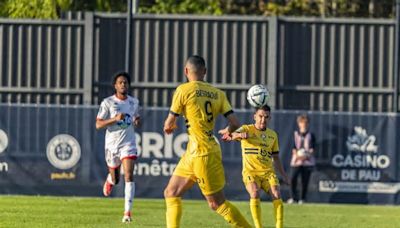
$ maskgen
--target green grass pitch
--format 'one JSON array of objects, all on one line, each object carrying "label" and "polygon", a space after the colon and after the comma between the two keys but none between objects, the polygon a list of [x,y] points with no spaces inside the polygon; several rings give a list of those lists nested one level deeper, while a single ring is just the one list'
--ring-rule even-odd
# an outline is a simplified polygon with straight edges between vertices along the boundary
[{"label": "green grass pitch", "polygon": [[[133,222],[129,224],[122,224],[123,198],[99,198],[65,197],[19,196],[0,195],[0,228],[25,227],[109,227],[165,227],[165,210],[164,201],[160,199],[134,199]],[[285,227],[302,227],[306,228],[315,227],[321,228],[330,227],[343,227],[347,228],[360,227],[382,228],[387,227],[400,227],[400,206],[378,206],[331,204],[314,204],[290,205],[284,204],[284,221]],[[183,200],[183,214],[181,228],[229,227],[222,218],[210,210],[204,200]],[[273,227],[272,207],[271,202],[262,202],[263,227]],[[234,203],[251,223],[252,222],[248,202],[244,201],[238,202]]]}]

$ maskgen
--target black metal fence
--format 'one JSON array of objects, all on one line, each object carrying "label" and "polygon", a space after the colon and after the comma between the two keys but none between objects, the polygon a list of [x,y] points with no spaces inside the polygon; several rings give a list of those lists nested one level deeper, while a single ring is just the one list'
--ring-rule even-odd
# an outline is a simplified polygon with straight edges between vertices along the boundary
[{"label": "black metal fence", "polygon": [[[395,64],[395,21],[375,19],[323,19],[319,18],[208,16],[164,15],[133,15],[130,65],[132,80],[133,94],[139,98],[144,106],[157,107],[168,107],[174,87],[185,81],[183,70],[183,62],[190,54],[199,54],[205,57],[208,65],[207,81],[226,91],[234,107],[238,109],[249,107],[246,101],[246,91],[252,84],[259,83],[266,84],[273,95],[271,106],[276,109],[295,109],[329,111],[394,112],[394,97],[399,95],[396,77],[393,72]],[[103,98],[111,93],[110,79],[113,73],[125,69],[126,14],[87,13],[57,21],[0,19],[0,102],[13,103],[57,104],[73,105],[78,104],[98,104]]]}]

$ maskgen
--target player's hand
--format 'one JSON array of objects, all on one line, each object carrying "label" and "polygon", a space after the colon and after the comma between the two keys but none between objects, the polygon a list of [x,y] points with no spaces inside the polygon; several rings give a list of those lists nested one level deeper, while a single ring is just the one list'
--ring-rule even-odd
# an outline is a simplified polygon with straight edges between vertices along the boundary
[{"label": "player's hand", "polygon": [[176,124],[175,123],[169,124],[166,123],[164,126],[164,129],[163,129],[166,134],[171,134],[174,130],[178,128]]},{"label": "player's hand", "polygon": [[135,127],[139,127],[141,125],[141,121],[140,117],[136,117],[134,121],[134,125]]},{"label": "player's hand", "polygon": [[124,119],[125,118],[125,114],[121,113],[117,113],[115,117],[113,118],[117,121],[119,121]]},{"label": "player's hand", "polygon": [[228,131],[228,127],[225,128],[220,130],[219,129],[218,133],[223,136],[223,135],[231,133]]},{"label": "player's hand", "polygon": [[232,141],[232,135],[230,133],[226,133],[222,135],[221,139],[224,141]]}]

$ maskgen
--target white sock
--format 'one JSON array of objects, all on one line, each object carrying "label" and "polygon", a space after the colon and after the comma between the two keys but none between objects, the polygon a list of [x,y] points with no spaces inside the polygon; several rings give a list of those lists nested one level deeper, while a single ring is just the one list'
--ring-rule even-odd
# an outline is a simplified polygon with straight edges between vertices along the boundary
[{"label": "white sock", "polygon": [[107,180],[110,184],[115,185],[115,183],[114,183],[110,174],[108,174],[107,179]]},{"label": "white sock", "polygon": [[133,203],[134,196],[135,192],[135,182],[125,182],[125,212],[130,211],[131,211]]}]

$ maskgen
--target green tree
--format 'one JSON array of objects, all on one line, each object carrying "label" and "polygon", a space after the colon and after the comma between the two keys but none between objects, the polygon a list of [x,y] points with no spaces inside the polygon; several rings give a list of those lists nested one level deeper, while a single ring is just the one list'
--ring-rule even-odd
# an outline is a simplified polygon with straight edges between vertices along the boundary
[{"label": "green tree", "polygon": [[57,18],[56,7],[55,1],[51,0],[21,0],[15,1],[11,0],[7,0],[3,5],[4,9],[4,14],[12,18]]},{"label": "green tree", "polygon": [[164,13],[175,14],[205,14],[220,15],[224,13],[218,0],[200,0],[196,1],[190,0],[155,0],[154,4],[147,6],[141,6],[139,9],[140,12],[147,13],[166,14]]},{"label": "green tree", "polygon": [[[231,14],[238,15],[264,15],[268,16],[279,15],[302,16],[327,17],[368,17],[385,18],[394,17],[394,4],[395,0],[137,0],[139,3],[139,12],[144,13],[169,14],[192,14],[227,15]],[[0,16],[4,17],[21,18],[57,18],[64,11],[94,11],[117,12],[127,12],[127,0],[0,0]]]},{"label": "green tree", "polygon": [[375,17],[386,18],[394,16],[394,0],[274,0],[270,0],[264,9],[264,15],[283,15],[306,16],[336,17]]},{"label": "green tree", "polygon": [[114,11],[125,12],[126,10],[126,0],[0,0],[0,16],[4,17],[17,18],[32,18],[53,19],[58,18],[62,11],[103,11],[110,12]]}]

